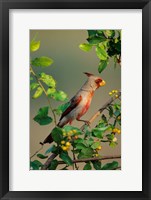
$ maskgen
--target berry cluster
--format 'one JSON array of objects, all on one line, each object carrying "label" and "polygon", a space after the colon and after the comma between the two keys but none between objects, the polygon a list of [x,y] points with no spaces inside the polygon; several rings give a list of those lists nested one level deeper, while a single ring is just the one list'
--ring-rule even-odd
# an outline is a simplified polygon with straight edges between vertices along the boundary
[{"label": "berry cluster", "polygon": [[77,130],[73,129],[75,130],[71,130],[67,132],[63,131],[65,132],[63,132],[64,140],[61,141],[61,147],[63,151],[67,151],[70,150],[71,142],[73,140],[78,139]]},{"label": "berry cluster", "polygon": [[117,128],[115,128],[111,131],[114,133],[116,133],[120,134],[121,132],[121,130]]},{"label": "berry cluster", "polygon": [[119,97],[117,93],[118,93],[118,90],[113,90],[110,92],[109,93],[110,96],[115,96],[117,99]]},{"label": "berry cluster", "polygon": [[63,151],[68,151],[70,149],[71,143],[69,142],[67,142],[63,140],[64,141],[61,141],[62,146],[61,147]]},{"label": "berry cluster", "polygon": [[96,157],[98,157],[99,156],[98,151],[102,149],[102,146],[100,146],[95,149],[96,150],[96,154],[93,155]]}]

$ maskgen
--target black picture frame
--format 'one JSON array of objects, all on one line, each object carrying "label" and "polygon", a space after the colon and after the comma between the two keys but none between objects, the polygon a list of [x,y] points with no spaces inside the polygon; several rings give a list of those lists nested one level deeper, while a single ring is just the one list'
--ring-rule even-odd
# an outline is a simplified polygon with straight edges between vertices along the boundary
[{"label": "black picture frame", "polygon": [[[0,183],[0,195],[1,199],[44,199],[79,199],[77,200],[86,199],[108,199],[106,200],[119,198],[122,199],[138,199],[140,200],[151,199],[151,174],[150,170],[151,162],[151,146],[150,144],[151,140],[151,136],[150,132],[151,128],[150,118],[151,108],[150,104],[151,100],[151,94],[150,90],[151,82],[150,78],[151,72],[150,50],[151,46],[151,0],[63,0],[65,1],[57,0],[0,0],[0,15],[1,13],[0,22],[0,44],[2,44],[0,50],[0,74],[1,78],[0,91],[0,106],[1,110],[0,115]],[[142,9],[142,32],[143,38],[142,46],[143,50],[142,56],[143,60],[142,64],[143,70],[142,76],[143,80],[142,90],[143,89],[143,131],[142,129],[143,137],[142,143],[143,151],[143,179],[142,184],[143,188],[142,191],[111,191],[103,192],[88,191],[77,192],[73,191],[55,192],[51,191],[43,192],[39,191],[39,192],[32,191],[34,192],[26,191],[21,192],[13,191],[9,191],[9,9]],[[139,112],[135,114],[139,114]]]}]

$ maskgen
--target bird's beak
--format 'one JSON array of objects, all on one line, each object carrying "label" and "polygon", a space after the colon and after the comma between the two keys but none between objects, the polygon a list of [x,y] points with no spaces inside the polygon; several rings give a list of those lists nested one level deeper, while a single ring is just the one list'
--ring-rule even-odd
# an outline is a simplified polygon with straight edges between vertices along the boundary
[{"label": "bird's beak", "polygon": [[102,82],[101,81],[100,86],[104,86],[106,83],[103,79]]}]

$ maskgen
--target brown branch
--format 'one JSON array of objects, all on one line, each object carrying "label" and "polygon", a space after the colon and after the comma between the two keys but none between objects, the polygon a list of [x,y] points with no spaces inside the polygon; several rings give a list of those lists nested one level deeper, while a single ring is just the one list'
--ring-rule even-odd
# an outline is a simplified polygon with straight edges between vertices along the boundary
[{"label": "brown branch", "polygon": [[[114,96],[110,98],[97,112],[90,118],[88,122],[89,122],[90,125],[106,108],[107,107],[116,99],[118,99]],[[48,168],[51,162],[57,155],[56,154],[52,154],[44,164],[43,169],[42,167],[43,170]],[[121,92],[118,92],[118,96],[120,97],[121,96]],[[81,128],[81,130],[83,130],[85,125],[84,124]],[[98,158],[94,158],[98,160],[100,159]],[[62,162],[64,161],[59,161]],[[108,159],[110,159],[109,157]]]},{"label": "brown branch", "polygon": [[[88,120],[89,124],[93,123],[93,122],[106,108],[116,99],[118,99],[114,96],[110,98],[97,112]],[[121,96],[121,92],[119,92],[116,94],[120,97]],[[81,128],[81,130],[83,130],[85,125],[84,124]]]},{"label": "brown branch", "polygon": [[46,170],[49,166],[51,162],[51,161],[58,155],[54,153],[52,154],[51,155],[47,160],[41,169],[42,170]]},{"label": "brown branch", "polygon": [[[113,159],[119,159],[122,157],[119,155],[115,156],[103,156],[99,158],[97,157],[90,158],[82,159],[73,160],[73,163],[78,163],[92,161],[104,160]],[[65,164],[65,162],[63,161],[58,161],[58,164]]]}]

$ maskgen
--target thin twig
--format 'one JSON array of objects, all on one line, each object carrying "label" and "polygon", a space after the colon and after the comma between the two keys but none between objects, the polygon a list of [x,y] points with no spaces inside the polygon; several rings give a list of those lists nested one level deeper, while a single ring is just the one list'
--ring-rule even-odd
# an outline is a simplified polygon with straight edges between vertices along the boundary
[{"label": "thin twig", "polygon": [[30,158],[31,160],[43,147],[42,145],[41,148],[34,153]]},{"label": "thin twig", "polygon": [[[103,156],[99,158],[97,157],[90,158],[82,159],[73,160],[73,163],[78,163],[92,161],[106,160],[111,159],[119,159],[122,157],[119,155],[115,156]],[[65,164],[65,162],[63,161],[58,161],[58,164]]]},{"label": "thin twig", "polygon": [[[74,151],[74,146],[73,148],[73,160],[76,160],[76,157]],[[76,162],[74,163],[75,165],[76,170],[78,170],[78,166],[77,166]],[[73,168],[74,170],[74,166],[73,164]]]},{"label": "thin twig", "polygon": [[39,84],[41,87],[46,96],[50,109],[53,115],[54,119],[55,127],[57,123],[56,121],[56,117],[52,107],[51,104],[50,100],[44,87],[39,79],[36,74],[33,70],[33,69],[30,65],[30,71],[36,79]]}]

